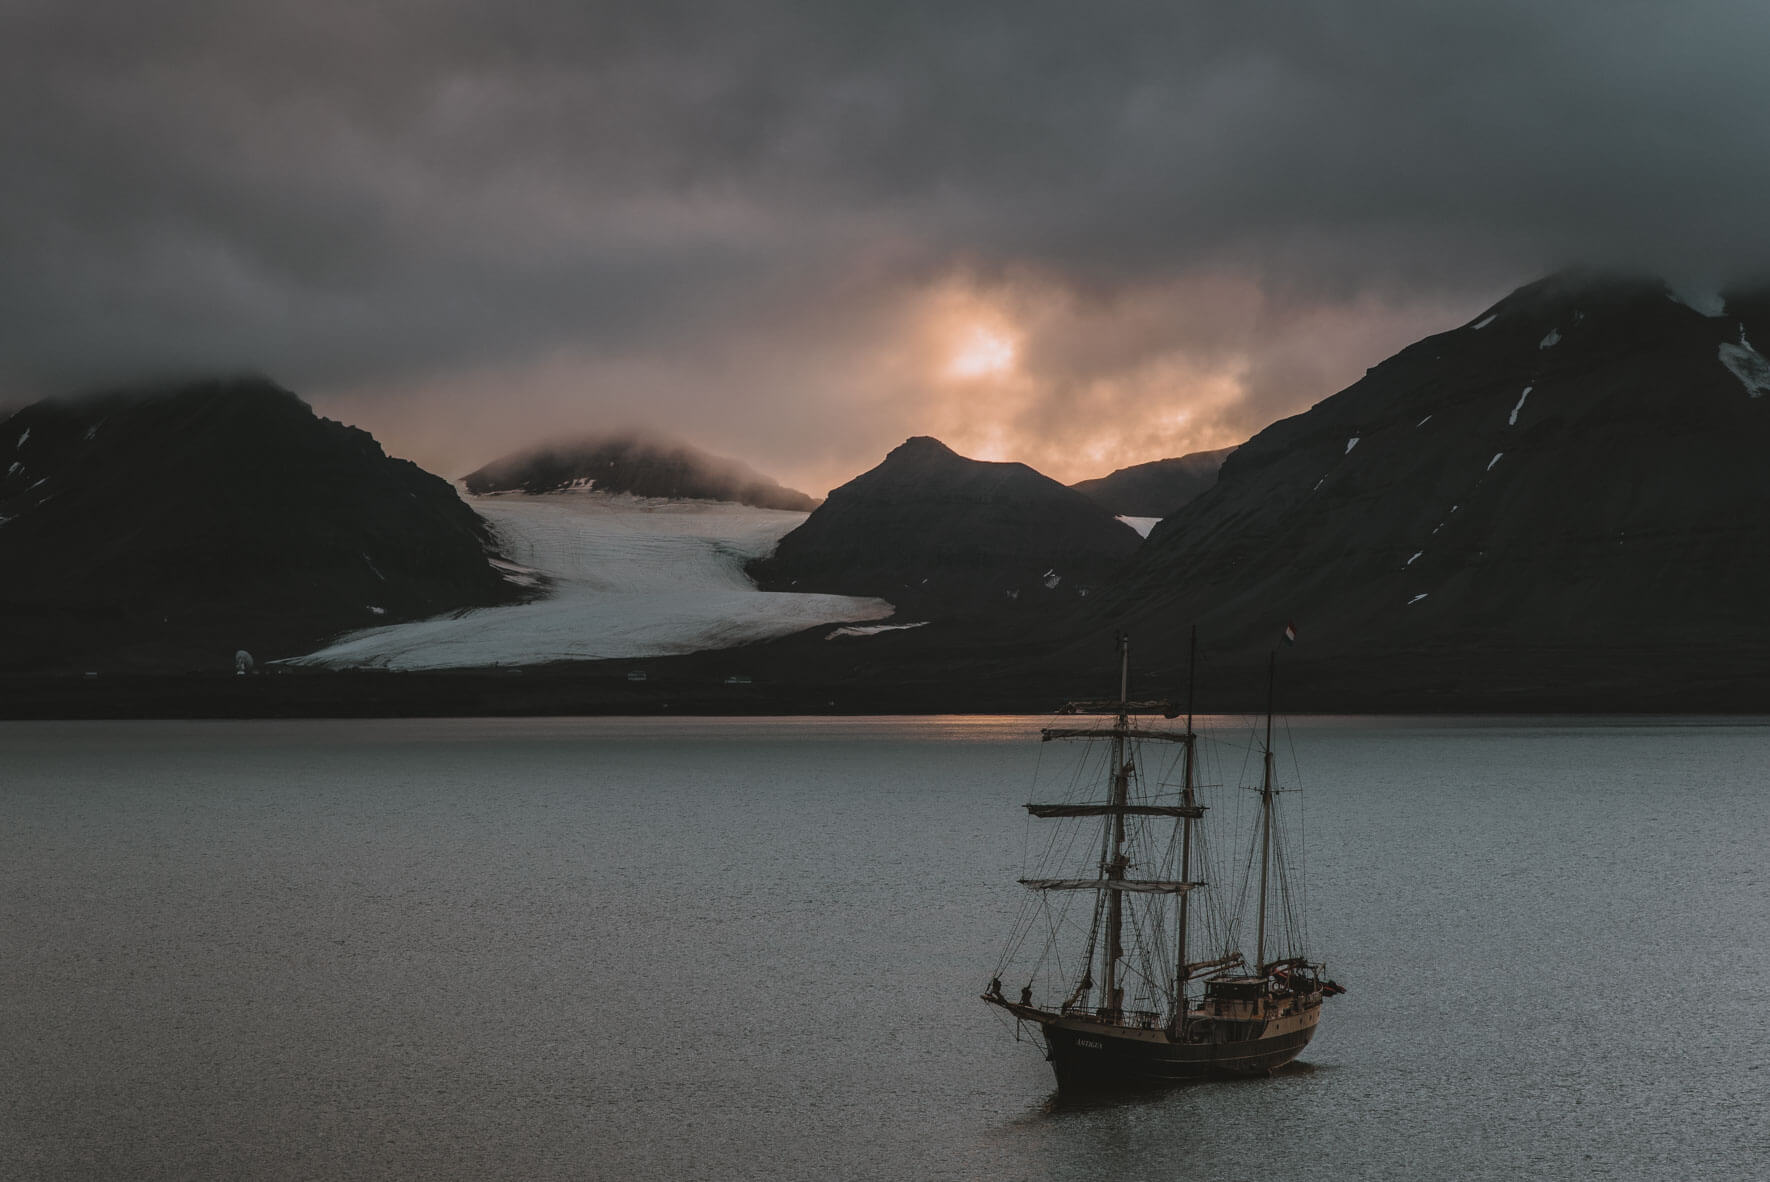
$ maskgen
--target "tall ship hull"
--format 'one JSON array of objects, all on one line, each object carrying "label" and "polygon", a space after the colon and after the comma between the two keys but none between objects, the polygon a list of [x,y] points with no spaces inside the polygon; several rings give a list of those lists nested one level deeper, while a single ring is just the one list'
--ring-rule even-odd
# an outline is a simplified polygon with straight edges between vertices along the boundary
[{"label": "tall ship hull", "polygon": [[1169,1029],[1128,1027],[1090,1019],[1026,1012],[1014,1016],[1038,1023],[1059,1087],[1108,1087],[1121,1084],[1160,1083],[1238,1076],[1261,1076],[1295,1059],[1312,1039],[1320,1016],[1319,1002],[1302,1011],[1262,1024],[1258,1034],[1219,1032],[1197,1026],[1177,1036]]},{"label": "tall ship hull", "polygon": [[[1132,721],[1139,707],[1178,717],[1165,703],[1132,703],[1128,697],[1128,645],[1120,638],[1120,697],[1103,706],[1071,703],[1065,713],[1109,712],[1115,721],[1105,726],[1061,726],[1044,729],[1042,738],[1104,742],[1105,800],[1084,791],[1084,799],[1026,806],[1033,817],[1103,825],[1099,837],[1050,841],[1049,850],[1097,850],[1098,860],[1064,874],[1042,873],[1019,880],[1041,899],[1037,911],[1023,913],[1015,939],[982,997],[1042,1041],[1061,1090],[1074,1090],[1264,1075],[1298,1057],[1318,1029],[1325,998],[1345,992],[1299,950],[1298,938],[1277,921],[1297,919],[1284,862],[1268,712],[1255,831],[1242,882],[1213,901],[1202,873],[1209,863],[1189,689],[1185,732],[1146,730]],[[1002,994],[1002,977],[1029,933],[1049,934],[1016,1001]],[[1143,744],[1160,739],[1180,747],[1174,782],[1143,775]],[[1256,899],[1252,960],[1236,948],[1243,925],[1238,908],[1252,894]],[[1080,935],[1080,956],[1058,947],[1066,927]],[[1060,989],[1061,1002],[1035,1002],[1035,988]],[[1216,953],[1203,961],[1189,959],[1195,948]],[[1164,824],[1173,829],[1164,843],[1153,832]]]}]

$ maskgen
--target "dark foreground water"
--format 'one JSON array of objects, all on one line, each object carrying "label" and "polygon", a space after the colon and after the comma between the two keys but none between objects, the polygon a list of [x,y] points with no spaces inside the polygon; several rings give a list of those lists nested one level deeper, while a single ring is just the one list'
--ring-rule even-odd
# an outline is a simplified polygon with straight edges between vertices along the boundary
[{"label": "dark foreground water", "polygon": [[1267,1080],[1203,1085],[1085,1107],[1054,1105],[1048,1067],[976,998],[1015,911],[1037,720],[488,721],[0,724],[0,1177],[1297,1179],[1762,1178],[1770,1162],[1770,726],[1303,720],[1292,726],[1306,790],[1313,944],[1351,993],[1332,1002],[1303,1066]]}]

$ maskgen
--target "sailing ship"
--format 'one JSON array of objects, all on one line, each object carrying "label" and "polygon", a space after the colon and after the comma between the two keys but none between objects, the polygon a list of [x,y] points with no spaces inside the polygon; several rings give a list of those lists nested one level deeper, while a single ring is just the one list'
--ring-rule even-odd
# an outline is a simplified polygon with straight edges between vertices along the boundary
[{"label": "sailing ship", "polygon": [[[1143,726],[1140,715],[1180,716],[1169,704],[1129,699],[1129,643],[1120,635],[1118,700],[1065,706],[1065,715],[1103,715],[1107,725],[1066,725],[1042,729],[1041,741],[1081,741],[1106,754],[1098,777],[1077,776],[1080,800],[1026,805],[1031,817],[1101,826],[1099,834],[1076,832],[1049,845],[1055,860],[1075,850],[1092,864],[1020,880],[1030,898],[983,1000],[1037,1033],[1062,1089],[1266,1074],[1300,1054],[1318,1027],[1324,998],[1343,992],[1302,949],[1301,915],[1288,864],[1273,750],[1271,696],[1276,664],[1270,667],[1260,782],[1248,853],[1234,890],[1218,890],[1200,874],[1213,863],[1201,794],[1201,749],[1191,702],[1197,638],[1192,641],[1184,731]],[[1034,932],[1047,936],[1016,1001],[1003,994],[1001,978],[1029,947]],[[1144,749],[1159,743],[1179,752],[1165,775],[1145,775]],[[1252,960],[1237,946],[1245,930],[1247,896],[1256,883]],[[1079,936],[1079,955],[1065,948],[1066,935]]]}]

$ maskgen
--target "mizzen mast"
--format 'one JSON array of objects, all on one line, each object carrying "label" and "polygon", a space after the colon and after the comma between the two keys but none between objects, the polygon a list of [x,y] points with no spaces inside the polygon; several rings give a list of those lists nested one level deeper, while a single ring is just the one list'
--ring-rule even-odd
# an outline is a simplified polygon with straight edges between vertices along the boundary
[{"label": "mizzen mast", "polygon": [[1256,973],[1264,973],[1266,965],[1265,949],[1266,941],[1267,901],[1271,848],[1273,803],[1275,791],[1274,776],[1274,757],[1272,741],[1276,653],[1269,655],[1268,711],[1266,721],[1264,751],[1264,767],[1261,794],[1261,873],[1260,877],[1255,969]]}]

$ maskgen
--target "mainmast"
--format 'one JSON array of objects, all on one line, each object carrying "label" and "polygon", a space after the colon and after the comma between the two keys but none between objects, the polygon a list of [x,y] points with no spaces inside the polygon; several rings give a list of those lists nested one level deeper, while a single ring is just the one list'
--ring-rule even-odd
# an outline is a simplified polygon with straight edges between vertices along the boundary
[{"label": "mainmast", "polygon": [[[1112,742],[1113,768],[1110,801],[1112,811],[1110,856],[1102,868],[1105,880],[1123,880],[1127,862],[1123,850],[1130,767],[1126,757],[1126,738],[1129,726],[1128,678],[1128,637],[1121,632],[1118,637],[1121,672],[1120,694]],[[1108,888],[1107,936],[1104,950],[1103,1007],[1116,1015],[1122,1010],[1122,987],[1118,982],[1118,962],[1122,955],[1123,890]]]},{"label": "mainmast", "polygon": [[1269,658],[1268,708],[1266,721],[1263,780],[1261,791],[1261,869],[1255,971],[1263,974],[1266,962],[1265,951],[1268,882],[1270,859],[1273,804],[1275,790],[1272,736],[1276,656],[1275,651]]}]

